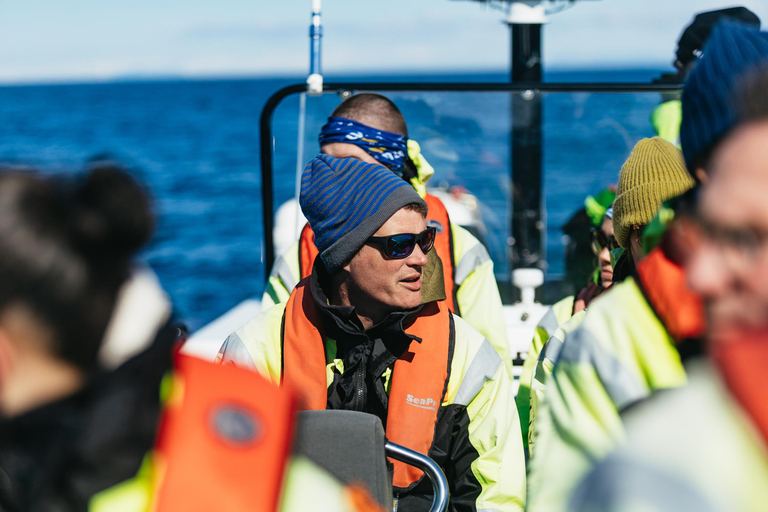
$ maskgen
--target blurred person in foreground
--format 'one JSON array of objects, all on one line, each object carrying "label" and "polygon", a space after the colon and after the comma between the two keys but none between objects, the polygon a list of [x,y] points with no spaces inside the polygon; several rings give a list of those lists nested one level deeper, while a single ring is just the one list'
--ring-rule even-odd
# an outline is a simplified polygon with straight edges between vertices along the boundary
[{"label": "blurred person in foreground", "polygon": [[[692,21],[681,33],[678,43],[673,64],[676,70],[675,74],[665,74],[655,83],[683,83],[697,63],[703,48],[715,25],[719,22],[726,20],[756,29],[760,28],[760,19],[750,10],[742,6],[737,6],[697,13]],[[657,135],[680,147],[680,128],[682,116],[682,109],[679,90],[662,94],[662,101],[651,114],[651,123]]]},{"label": "blurred person in foreground", "polygon": [[686,170],[682,153],[668,141],[656,137],[639,141],[621,170],[613,210],[614,237],[625,251],[614,268],[614,286],[595,300],[585,311],[562,326],[548,342],[544,355],[553,369],[548,376],[546,361],[540,361],[534,380],[532,398],[540,399],[530,436],[529,509],[535,511],[564,510],[571,490],[594,461],[603,456],[622,436],[620,412],[626,406],[649,395],[653,390],[683,385],[685,377],[675,343],[697,334],[698,324],[690,325],[675,315],[689,316],[688,300],[695,313],[700,305],[696,297],[690,298],[679,265],[670,254],[658,248],[646,254],[640,242],[643,233],[665,201],[686,192],[695,182]]},{"label": "blurred person in foreground", "polygon": [[171,364],[171,351],[178,330],[169,323],[170,304],[151,272],[133,266],[132,257],[150,237],[154,223],[145,194],[127,175],[112,167],[96,167],[80,179],[48,178],[29,172],[7,171],[0,174],[0,419],[0,467],[4,476],[0,490],[0,507],[4,510],[84,510],[94,495],[135,475],[146,453],[152,448],[161,405],[158,393],[160,381]]},{"label": "blurred person in foreground", "polygon": [[[352,494],[305,459],[294,459],[286,479],[295,399],[251,372],[173,354],[180,330],[172,321],[170,302],[151,271],[134,262],[134,255],[149,239],[155,223],[147,195],[131,177],[114,164],[93,164],[85,174],[67,177],[43,176],[31,171],[0,171],[0,475],[0,510],[5,511],[204,511],[277,510],[283,493],[284,510],[376,510],[352,505],[366,502],[362,490]],[[257,396],[239,396],[235,382],[258,390]],[[232,468],[248,469],[248,479],[231,478]],[[248,437],[248,425],[254,426],[253,436]]]},{"label": "blurred person in foreground", "polygon": [[[448,476],[452,511],[521,510],[524,504],[525,473],[523,452],[510,375],[490,342],[446,307],[441,264],[433,248],[435,229],[426,225],[426,204],[411,186],[382,165],[363,162],[357,159],[318,155],[303,169],[300,205],[310,224],[319,253],[311,274],[295,287],[287,301],[260,314],[228,337],[219,353],[219,361],[257,370],[272,380],[301,392],[306,409],[334,409],[363,411],[381,418],[389,440],[432,457]],[[393,477],[396,507],[401,512],[429,510],[432,490],[424,475],[395,461]]]},{"label": "blurred person in foreground", "polygon": [[[493,263],[484,245],[467,230],[451,221],[446,208],[439,198],[427,192],[426,183],[435,172],[422,154],[418,143],[408,137],[408,129],[403,115],[394,103],[386,97],[371,93],[361,93],[348,98],[335,109],[319,134],[320,152],[338,158],[354,158],[365,162],[382,165],[411,185],[428,205],[427,224],[436,228],[435,251],[443,264],[445,303],[451,312],[461,317],[488,339],[502,358],[507,368],[511,372],[511,360],[501,300],[495,278]],[[285,302],[298,282],[311,274],[314,261],[318,253],[311,226],[307,224],[302,231],[300,239],[275,260],[262,300],[262,311],[279,302]]]},{"label": "blurred person in foreground", "polygon": [[[690,285],[705,300],[707,321],[706,354],[685,364],[689,379],[687,387],[659,395],[627,412],[627,443],[599,465],[581,484],[572,498],[572,511],[760,511],[768,509],[768,413],[765,397],[768,338],[768,172],[768,34],[720,26],[725,35],[718,45],[707,46],[699,66],[708,70],[700,76],[692,75],[683,97],[689,96],[704,109],[695,115],[711,145],[703,149],[710,154],[701,161],[700,140],[693,139],[692,159],[706,172],[707,182],[699,191],[697,203],[697,229],[692,230],[693,249],[685,266]],[[742,61],[749,55],[752,66],[741,66],[741,72],[735,74],[731,63]]]}]

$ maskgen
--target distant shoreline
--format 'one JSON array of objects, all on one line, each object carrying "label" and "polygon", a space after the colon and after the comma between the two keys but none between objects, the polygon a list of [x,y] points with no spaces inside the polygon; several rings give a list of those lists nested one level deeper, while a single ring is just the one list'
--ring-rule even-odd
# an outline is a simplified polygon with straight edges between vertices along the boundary
[{"label": "distant shoreline", "polygon": [[[161,75],[128,75],[101,79],[85,78],[15,81],[0,82],[0,88],[15,87],[78,86],[156,83],[193,83],[235,81],[269,81],[299,83],[305,80],[307,76],[287,74],[266,73],[259,75],[227,75],[205,76]],[[391,81],[395,82],[410,81],[435,81],[444,80],[449,77],[457,81],[476,80],[480,77],[487,81],[506,81],[509,75],[507,70],[468,70],[464,71],[440,70],[418,73],[411,70],[404,70],[399,72],[381,73],[338,73],[325,75],[326,81]],[[607,81],[633,81],[625,77],[649,76],[654,77],[663,72],[668,73],[673,72],[671,65],[664,63],[626,67],[611,65],[581,68],[561,67],[544,70],[545,81],[583,81],[576,78],[588,75],[592,81],[597,74]]]}]

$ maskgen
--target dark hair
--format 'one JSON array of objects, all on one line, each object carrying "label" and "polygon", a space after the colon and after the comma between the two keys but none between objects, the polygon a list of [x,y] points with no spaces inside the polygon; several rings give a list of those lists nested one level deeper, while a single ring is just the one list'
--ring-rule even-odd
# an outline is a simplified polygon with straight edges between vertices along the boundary
[{"label": "dark hair", "polygon": [[428,207],[423,203],[417,203],[413,202],[415,203],[410,203],[404,206],[403,209],[412,211],[416,211],[426,218],[428,213]]},{"label": "dark hair", "polygon": [[129,275],[132,257],[149,239],[155,225],[147,194],[131,177],[114,163],[93,166],[83,175],[75,178],[59,176],[44,176],[34,171],[0,170],[0,297],[0,311],[15,304],[27,307],[53,334],[52,353],[86,371],[96,368],[99,348],[114,307],[119,289]]},{"label": "dark hair", "polygon": [[384,96],[373,93],[360,93],[345,100],[333,111],[332,116],[347,118],[370,126],[374,128],[387,131],[401,135],[408,136],[408,132],[404,117],[396,105],[389,99]]}]

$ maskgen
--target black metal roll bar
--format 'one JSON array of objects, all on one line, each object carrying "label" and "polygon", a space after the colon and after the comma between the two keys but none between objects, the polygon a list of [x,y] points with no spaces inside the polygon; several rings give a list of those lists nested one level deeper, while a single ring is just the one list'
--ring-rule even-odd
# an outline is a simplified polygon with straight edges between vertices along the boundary
[{"label": "black metal roll bar", "polygon": [[[545,92],[566,93],[586,92],[591,93],[634,93],[667,92],[680,90],[683,84],[656,83],[569,83],[519,82],[515,83],[493,82],[403,82],[399,83],[385,82],[332,82],[324,84],[324,93],[367,91],[396,92],[513,92],[522,93],[528,91],[535,93]],[[260,120],[260,149],[264,244],[263,259],[265,267],[265,281],[268,277],[270,268],[275,258],[272,232],[274,227],[273,180],[273,136],[271,123],[274,112],[283,100],[292,95],[307,92],[307,83],[300,83],[282,88],[269,97],[261,113]]]}]

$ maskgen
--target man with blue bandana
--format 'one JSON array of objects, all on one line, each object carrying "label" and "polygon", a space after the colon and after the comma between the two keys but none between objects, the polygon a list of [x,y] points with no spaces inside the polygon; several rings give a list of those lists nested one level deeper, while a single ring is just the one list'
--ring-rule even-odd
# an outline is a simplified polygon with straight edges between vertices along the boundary
[{"label": "man with blue bandana", "polygon": [[[424,183],[431,175],[432,169],[421,154],[419,145],[408,137],[408,131],[402,112],[387,98],[378,94],[362,93],[349,98],[336,108],[318,137],[322,153],[338,158],[352,157],[365,162],[380,163],[411,184],[428,205],[427,224],[436,228],[435,249],[443,264],[446,303],[451,311],[460,316],[489,340],[511,371],[511,363],[501,301],[493,270],[493,263],[483,245],[465,229],[450,221],[446,208],[438,198],[427,193]],[[302,230],[301,239],[275,260],[262,301],[262,310],[287,300],[291,291],[300,280],[310,274],[317,251],[312,230],[307,226]]]}]

